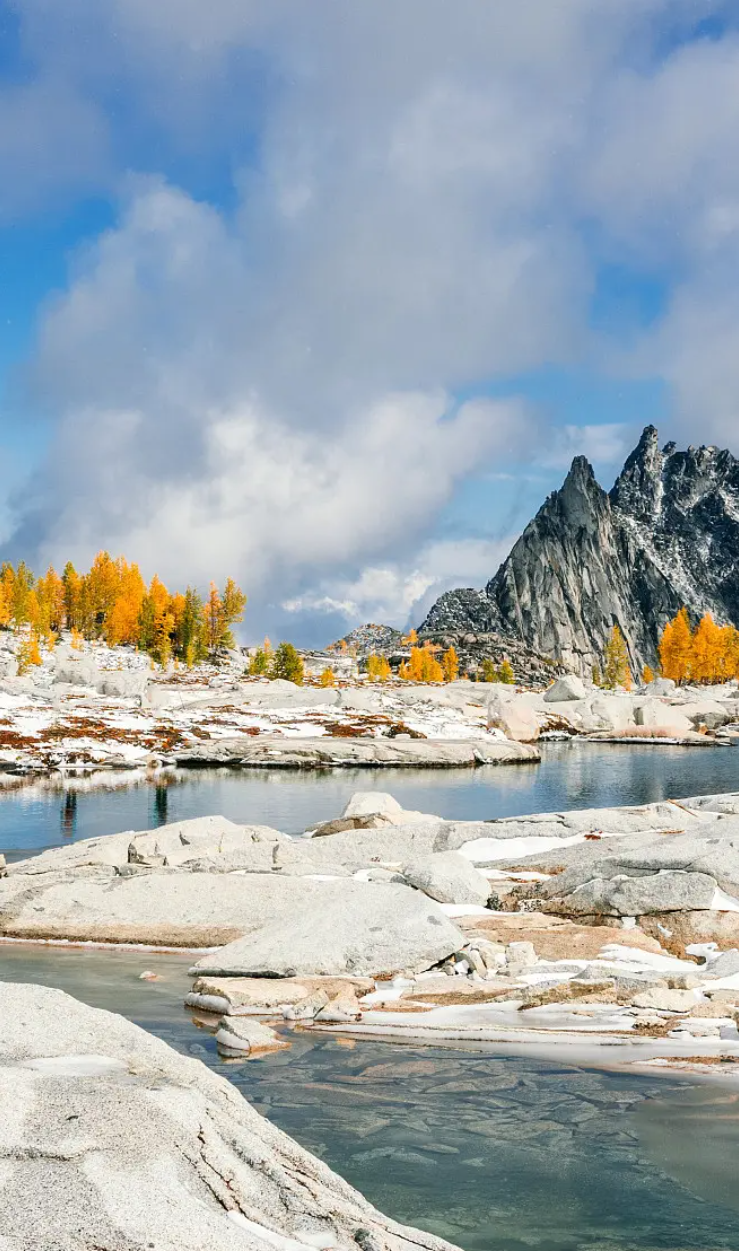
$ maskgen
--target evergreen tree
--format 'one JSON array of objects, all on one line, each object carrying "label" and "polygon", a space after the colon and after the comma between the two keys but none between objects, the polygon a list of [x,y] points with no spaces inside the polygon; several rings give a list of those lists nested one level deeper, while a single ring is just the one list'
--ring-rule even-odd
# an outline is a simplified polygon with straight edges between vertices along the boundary
[{"label": "evergreen tree", "polygon": [[66,627],[71,630],[79,629],[81,624],[79,619],[80,595],[82,580],[71,561],[66,563],[62,576],[64,601],[64,614]]},{"label": "evergreen tree", "polygon": [[509,685],[515,684],[515,677],[513,669],[509,660],[505,658],[498,669],[497,676],[497,681],[504,684]]},{"label": "evergreen tree", "polygon": [[181,614],[175,624],[177,654],[190,667],[204,660],[207,653],[205,641],[205,631],[202,599],[193,588],[188,587],[184,596],[184,603]]},{"label": "evergreen tree", "polygon": [[252,656],[249,662],[247,671],[249,676],[265,676],[269,673],[271,661],[268,654],[263,648],[259,648]]},{"label": "evergreen tree", "polygon": [[281,679],[293,682],[298,685],[302,685],[304,678],[304,667],[302,659],[293,645],[287,642],[283,642],[277,647],[273,657],[270,674],[271,679]]}]

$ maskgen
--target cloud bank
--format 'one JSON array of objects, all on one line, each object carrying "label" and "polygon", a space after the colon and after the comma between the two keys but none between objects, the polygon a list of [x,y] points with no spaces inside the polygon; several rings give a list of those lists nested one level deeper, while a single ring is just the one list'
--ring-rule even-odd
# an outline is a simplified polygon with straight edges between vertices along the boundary
[{"label": "cloud bank", "polygon": [[[504,553],[509,534],[442,534],[436,527],[445,507],[469,477],[538,466],[558,471],[576,451],[610,462],[621,458],[634,418],[553,429],[516,380],[549,367],[664,379],[673,402],[670,435],[735,441],[734,398],[739,380],[733,337],[739,311],[739,177],[732,156],[739,102],[739,43],[729,6],[705,1],[527,0],[515,6],[412,0],[400,5],[287,0],[159,0],[70,1],[19,0],[16,14],[27,79],[0,93],[0,174],[11,189],[4,212],[18,217],[93,191],[116,204],[115,225],[74,252],[68,285],[43,308],[28,378],[36,401],[55,417],[55,436],[47,463],[20,498],[17,544],[45,558],[85,560],[106,545],[177,581],[235,573],[252,596],[259,628],[270,604],[288,621],[350,622],[370,614],[402,623],[447,584],[485,582]],[[623,344],[592,323],[592,302],[603,267],[617,266],[660,289],[659,309]],[[42,159],[23,166],[29,145]]]}]

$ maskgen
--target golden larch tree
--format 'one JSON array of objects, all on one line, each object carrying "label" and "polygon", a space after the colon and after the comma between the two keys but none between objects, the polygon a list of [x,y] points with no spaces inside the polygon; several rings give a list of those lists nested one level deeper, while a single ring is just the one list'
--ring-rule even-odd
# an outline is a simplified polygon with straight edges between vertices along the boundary
[{"label": "golden larch tree", "polygon": [[139,642],[141,613],[147,589],[138,567],[135,563],[129,566],[124,560],[119,567],[120,577],[118,592],[105,621],[105,638],[110,646],[123,644],[134,645]]},{"label": "golden larch tree", "polygon": [[459,660],[455,649],[452,644],[443,655],[442,664],[444,679],[447,682],[452,682],[457,679],[459,672]]},{"label": "golden larch tree", "polygon": [[627,690],[631,689],[632,681],[626,644],[618,624],[614,624],[610,637],[604,649],[604,683],[609,688],[623,687]]},{"label": "golden larch tree", "polygon": [[497,672],[497,680],[501,683],[508,685],[515,685],[515,676],[513,668],[509,660],[504,658]]},{"label": "golden larch tree", "polygon": [[712,683],[720,680],[723,668],[723,639],[721,630],[714,621],[710,613],[706,613],[701,619],[693,635],[690,657],[690,675],[693,681],[700,683]]},{"label": "golden larch tree", "polygon": [[661,637],[659,647],[661,668],[663,676],[681,684],[689,678],[692,655],[692,634],[687,609],[683,606],[672,621],[667,623]]}]

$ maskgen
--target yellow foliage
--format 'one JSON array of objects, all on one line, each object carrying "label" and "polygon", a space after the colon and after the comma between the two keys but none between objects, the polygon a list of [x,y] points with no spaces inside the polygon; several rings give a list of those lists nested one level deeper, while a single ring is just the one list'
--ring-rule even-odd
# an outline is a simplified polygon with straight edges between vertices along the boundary
[{"label": "yellow foliage", "polygon": [[320,685],[323,687],[334,687],[336,680],[333,670],[330,667],[326,667],[322,672],[319,679]]},{"label": "yellow foliage", "polygon": [[642,673],[642,680],[644,684],[649,684],[654,680],[655,676],[654,672],[650,666],[645,664]]},{"label": "yellow foliage", "polygon": [[499,682],[507,685],[511,685],[515,684],[515,673],[509,660],[505,658],[498,669],[497,678]]},{"label": "yellow foliage", "polygon": [[371,682],[385,682],[391,675],[391,668],[387,659],[380,655],[372,654],[368,656],[366,664],[368,677]]},{"label": "yellow foliage", "polygon": [[705,613],[695,630],[691,631],[687,610],[683,607],[674,619],[666,624],[660,640],[659,649],[663,675],[678,682],[693,681],[697,683],[721,683],[739,676],[739,632],[733,625],[717,626],[710,613]]},{"label": "yellow foliage", "polygon": [[72,632],[72,647],[79,651],[83,639],[104,639],[109,646],[124,645],[137,646],[165,665],[173,653],[190,665],[204,659],[209,649],[232,646],[231,624],[242,619],[246,598],[233,579],[228,579],[221,594],[214,586],[205,609],[197,592],[188,586],[186,594],[171,594],[156,574],[147,590],[137,564],[129,565],[124,557],[113,558],[107,551],[98,552],[88,573],[81,576],[69,561],[61,578],[51,566],[40,579],[21,561],[16,568],[7,563],[0,567],[0,627],[9,626],[19,631],[29,628],[38,639],[43,638],[52,646],[59,631],[65,627]]},{"label": "yellow foliage", "polygon": [[685,681],[690,675],[692,643],[692,634],[686,608],[682,608],[673,620],[666,625],[659,643],[660,662],[663,676],[679,683]]},{"label": "yellow foliage", "polygon": [[615,623],[610,637],[604,649],[604,685],[609,688],[622,687],[630,691],[632,684],[632,679],[629,664],[627,647],[619,626]]},{"label": "yellow foliage", "polygon": [[30,666],[42,665],[38,634],[32,629],[21,639],[17,651],[17,670],[19,675],[26,673]]},{"label": "yellow foliage", "polygon": [[414,646],[411,650],[410,658],[399,667],[399,675],[402,679],[422,683],[444,682],[444,672],[442,666],[435,658],[430,646],[418,647]]},{"label": "yellow foliage", "polygon": [[417,631],[413,628],[401,639],[404,646],[415,646],[418,642],[418,638]]},{"label": "yellow foliage", "polygon": [[[133,564],[129,567],[123,559],[117,563],[119,570],[119,581],[115,598],[104,624],[106,640],[111,647],[120,644],[136,645],[139,640],[141,611],[146,593],[146,587],[137,565]],[[166,588],[162,588],[166,595]]]},{"label": "yellow foliage", "polygon": [[444,654],[442,660],[443,675],[446,682],[452,682],[457,679],[459,672],[459,661],[456,651],[452,645]]}]

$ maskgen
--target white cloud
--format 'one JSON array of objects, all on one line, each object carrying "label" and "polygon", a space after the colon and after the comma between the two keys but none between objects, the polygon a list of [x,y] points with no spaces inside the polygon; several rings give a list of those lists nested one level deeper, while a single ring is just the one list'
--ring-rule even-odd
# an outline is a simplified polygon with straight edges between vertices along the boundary
[{"label": "white cloud", "polygon": [[566,470],[575,456],[582,455],[592,462],[595,467],[620,467],[634,444],[638,435],[633,426],[626,423],[604,423],[599,425],[569,425],[551,430],[549,434],[548,447],[544,449],[539,461],[542,466],[548,468]]},{"label": "white cloud", "polygon": [[472,538],[439,540],[427,543],[406,562],[367,566],[353,579],[327,579],[315,589],[285,602],[282,607],[290,613],[303,614],[310,612],[342,615],[349,627],[371,619],[403,628],[410,624],[419,625],[436,598],[446,590],[460,586],[481,586],[491,578],[515,541],[516,535],[497,540]]},{"label": "white cloud", "polygon": [[[137,189],[121,227],[105,235],[80,261],[74,285],[48,312],[39,349],[38,378],[64,407],[50,463],[36,487],[44,512],[25,524],[40,529],[40,559],[87,561],[101,545],[127,552],[149,570],[182,582],[235,573],[252,593],[299,584],[304,579],[413,544],[464,476],[492,457],[525,448],[531,423],[525,407],[515,401],[474,399],[456,406],[442,389],[372,392],[365,383],[353,398],[346,378],[347,405],[332,403],[335,372],[304,406],[280,403],[286,392],[248,351],[250,332],[266,348],[267,327],[257,329],[244,239],[213,210],[159,183]],[[59,462],[75,466],[72,477],[58,474]]]},{"label": "white cloud", "polygon": [[[252,594],[314,611],[402,618],[446,584],[485,581],[504,552],[468,539],[455,546],[432,542],[435,517],[466,475],[564,467],[577,452],[610,466],[629,448],[630,422],[565,427],[548,435],[523,404],[479,398],[490,381],[544,366],[576,367],[586,360],[665,378],[676,389],[678,421],[711,437],[732,438],[739,247],[739,180],[733,150],[739,111],[739,46],[734,38],[679,44],[691,22],[724,6],[707,0],[599,0],[523,0],[517,5],[415,0],[396,5],[293,0],[110,0],[22,0],[23,43],[37,76],[23,89],[22,130],[13,128],[18,92],[0,99],[0,170],[18,171],[17,203],[30,203],[64,183],[123,187],[118,224],[74,258],[68,289],[44,310],[33,368],[34,384],[59,422],[49,463],[22,502],[22,538],[57,559],[70,553],[83,562],[103,543],[176,580],[235,572]],[[593,339],[587,316],[598,263],[605,258],[666,275],[674,286],[665,316],[625,362]],[[187,168],[190,160],[232,170],[237,201],[226,210],[168,182],[165,170]],[[44,159],[24,169],[25,136]]]}]

